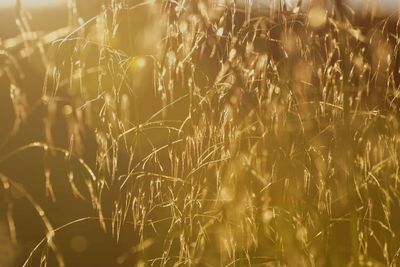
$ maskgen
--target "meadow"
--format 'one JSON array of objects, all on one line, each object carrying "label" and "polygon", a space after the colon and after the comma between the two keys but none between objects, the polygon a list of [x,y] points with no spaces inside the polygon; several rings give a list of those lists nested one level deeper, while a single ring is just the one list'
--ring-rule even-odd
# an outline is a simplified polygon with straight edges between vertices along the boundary
[{"label": "meadow", "polygon": [[[110,0],[85,2],[69,0],[65,25],[46,31],[35,30],[35,14],[20,1],[14,6],[15,20],[19,33],[0,41],[0,266],[83,266],[400,266],[400,25],[399,10],[384,16],[372,1],[356,11],[341,1],[280,2],[272,8],[259,9],[254,1],[171,0],[145,1]],[[57,21],[43,21],[50,26]]]}]

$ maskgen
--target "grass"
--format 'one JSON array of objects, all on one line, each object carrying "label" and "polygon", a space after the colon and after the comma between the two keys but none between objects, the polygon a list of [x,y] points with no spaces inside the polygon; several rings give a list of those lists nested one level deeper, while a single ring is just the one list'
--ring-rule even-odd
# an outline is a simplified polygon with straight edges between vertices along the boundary
[{"label": "grass", "polygon": [[[3,173],[1,177],[5,194],[12,186],[26,197],[43,221],[46,236],[31,253],[24,266],[36,266],[57,257],[52,265],[65,266],[63,252],[57,248],[57,233],[68,227],[78,227],[81,221],[95,221],[118,241],[125,227],[131,227],[138,236],[131,250],[121,254],[117,264],[139,264],[159,266],[397,266],[400,262],[399,222],[400,218],[399,173],[400,168],[399,105],[399,22],[395,16],[380,19],[368,13],[361,20],[338,0],[330,6],[281,7],[278,11],[259,12],[248,4],[230,2],[217,4],[206,1],[149,1],[132,4],[128,1],[105,1],[100,13],[91,19],[82,20],[72,0],[68,28],[45,35],[33,32],[29,25],[29,16],[22,6],[17,7],[21,36],[0,45],[1,74],[8,82],[15,123],[1,148],[14,137],[36,108],[42,107],[42,138],[8,153],[3,151],[0,163],[7,164],[15,155],[31,149],[40,149],[44,155],[45,186],[49,201],[58,201],[52,187],[52,158],[63,158],[68,171],[56,174],[69,180],[71,195],[91,203],[98,216],[82,218],[55,228],[46,213],[25,188]],[[27,99],[29,88],[21,87],[22,80],[30,80],[29,73],[22,73],[19,63],[24,57],[36,59],[45,71],[43,91],[34,104]],[[11,237],[16,240],[12,211],[7,216]],[[39,247],[47,247],[40,257],[35,257]]]}]

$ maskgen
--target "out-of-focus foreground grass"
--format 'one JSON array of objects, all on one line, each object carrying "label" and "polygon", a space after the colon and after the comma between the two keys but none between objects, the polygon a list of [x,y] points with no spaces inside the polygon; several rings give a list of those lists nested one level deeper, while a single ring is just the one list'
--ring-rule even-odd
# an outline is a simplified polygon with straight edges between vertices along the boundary
[{"label": "out-of-focus foreground grass", "polygon": [[[379,5],[355,12],[339,0],[323,5],[321,0],[308,4],[276,5],[274,9],[258,9],[251,2],[192,0],[129,1],[119,0],[91,2],[70,0],[65,15],[65,24],[50,31],[36,31],[34,21],[41,13],[17,4],[14,11],[19,34],[0,41],[0,179],[1,183],[0,266],[51,266],[307,266],[397,266],[400,262],[400,138],[399,133],[400,83],[400,23],[397,12],[383,18],[377,16]],[[104,245],[95,252],[88,253],[101,239]],[[109,252],[108,262],[98,260]],[[58,21],[46,21],[50,29]]]}]

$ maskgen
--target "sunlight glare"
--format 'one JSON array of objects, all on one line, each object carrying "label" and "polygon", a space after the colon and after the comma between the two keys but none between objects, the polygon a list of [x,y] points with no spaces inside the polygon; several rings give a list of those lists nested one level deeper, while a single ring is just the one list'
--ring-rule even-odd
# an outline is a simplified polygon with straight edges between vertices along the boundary
[{"label": "sunlight glare", "polygon": [[[44,6],[52,6],[59,5],[65,2],[65,0],[21,0],[22,7],[23,6],[31,7]],[[0,0],[0,7],[4,6],[8,7],[15,6],[15,5],[17,1],[15,0]]]}]

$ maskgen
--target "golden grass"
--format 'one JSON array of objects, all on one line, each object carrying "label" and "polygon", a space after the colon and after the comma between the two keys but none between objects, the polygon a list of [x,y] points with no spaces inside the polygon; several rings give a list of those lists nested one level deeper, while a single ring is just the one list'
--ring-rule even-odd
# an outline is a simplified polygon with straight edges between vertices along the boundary
[{"label": "golden grass", "polygon": [[[239,6],[233,1],[215,5],[210,1],[179,1],[147,1],[133,5],[126,1],[113,1],[104,5],[101,13],[87,21],[80,20],[78,11],[72,4],[69,30],[43,35],[31,33],[28,17],[21,6],[18,19],[22,35],[0,46],[0,56],[5,59],[0,72],[9,80],[16,123],[10,135],[14,135],[33,107],[25,98],[26,88],[20,88],[20,79],[29,79],[29,73],[23,74],[18,66],[19,57],[38,55],[47,72],[42,97],[37,105],[46,107],[44,138],[0,158],[0,162],[12,160],[13,155],[27,149],[39,148],[49,155],[64,157],[73,194],[92,203],[103,229],[119,239],[122,227],[133,227],[140,237],[137,245],[118,259],[121,264],[134,254],[138,264],[161,266],[345,266],[396,266],[400,263],[399,192],[400,148],[399,125],[399,23],[393,16],[381,21],[371,16],[360,24],[339,0],[332,7],[314,6],[290,11],[286,8],[267,14],[259,14],[246,5]],[[40,215],[47,230],[47,240],[39,243],[57,255],[58,265],[63,266],[63,255],[51,241],[58,236],[45,213],[25,189],[2,174],[4,191],[14,186],[23,193]],[[60,119],[66,127],[68,140],[60,140],[54,133],[54,126]],[[95,164],[87,163],[89,152],[85,142],[89,139],[96,139]],[[51,171],[45,173],[49,200],[57,201],[51,186]],[[84,189],[77,186],[74,178],[77,172],[86,177]]]}]

